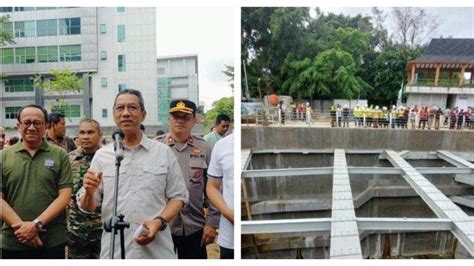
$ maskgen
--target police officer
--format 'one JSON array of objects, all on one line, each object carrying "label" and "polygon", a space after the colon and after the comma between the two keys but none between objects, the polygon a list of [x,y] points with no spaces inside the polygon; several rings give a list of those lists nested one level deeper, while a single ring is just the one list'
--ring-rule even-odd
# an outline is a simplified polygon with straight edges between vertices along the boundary
[{"label": "police officer", "polygon": [[197,120],[195,115],[196,109],[196,105],[192,101],[186,100],[176,100],[171,102],[170,106],[169,127],[169,133],[164,135],[158,136],[157,140],[170,146],[177,158],[189,193],[189,202],[171,222],[172,237],[179,259],[207,259],[206,245],[214,242],[216,235],[216,230],[219,224],[220,214],[213,206],[209,206],[209,212],[207,216],[205,213],[205,208],[207,204],[205,196],[205,186],[207,179],[207,169],[210,159],[211,149],[202,137],[191,135],[191,131]]},{"label": "police officer", "polygon": [[69,159],[71,163],[73,182],[73,197],[69,205],[69,213],[67,221],[68,247],[68,259],[96,259],[100,258],[101,237],[102,233],[101,211],[100,207],[96,208],[94,212],[90,213],[86,213],[80,210],[76,202],[75,195],[83,185],[83,178],[89,167],[95,153],[100,147],[100,142],[102,136],[99,123],[92,119],[82,119],[79,125],[79,133],[78,137],[80,140],[81,146],[77,149],[69,153]]}]

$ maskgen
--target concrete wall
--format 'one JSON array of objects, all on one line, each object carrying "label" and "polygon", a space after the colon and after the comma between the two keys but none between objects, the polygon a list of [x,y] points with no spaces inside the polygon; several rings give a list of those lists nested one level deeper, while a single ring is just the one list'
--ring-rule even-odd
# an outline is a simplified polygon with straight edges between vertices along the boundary
[{"label": "concrete wall", "polygon": [[255,128],[248,128],[242,127],[242,149],[333,149],[337,148],[350,149],[391,149],[399,151],[403,150],[424,151],[434,151],[440,149],[456,151],[474,152],[474,131],[438,131],[408,130],[384,129],[312,128],[259,127]]},{"label": "concrete wall", "polygon": [[425,94],[415,93],[411,93],[408,95],[407,102],[407,107],[414,107],[415,105],[420,106],[430,106],[435,105],[440,108],[446,108],[447,104],[448,94]]}]

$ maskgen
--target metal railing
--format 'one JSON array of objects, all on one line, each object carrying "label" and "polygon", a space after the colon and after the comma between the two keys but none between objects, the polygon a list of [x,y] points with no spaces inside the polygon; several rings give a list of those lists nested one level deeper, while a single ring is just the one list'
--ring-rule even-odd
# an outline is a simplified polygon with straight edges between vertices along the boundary
[{"label": "metal railing", "polygon": [[[447,113],[439,114],[430,114],[421,117],[419,113],[414,113],[406,115],[398,113],[364,113],[355,115],[353,111],[346,113],[341,111],[331,112],[318,112],[312,110],[308,112],[297,112],[293,111],[281,112],[277,107],[271,107],[264,111],[257,112],[255,116],[255,124],[263,126],[279,125],[283,126],[288,124],[312,127],[316,126],[321,127],[370,128],[403,129],[423,129],[432,130],[446,129],[459,130],[474,130],[474,114],[459,116],[451,116]],[[243,120],[241,124],[250,124]]]},{"label": "metal railing", "polygon": [[471,82],[469,80],[465,80],[464,84],[461,86],[459,86],[459,80],[457,79],[442,79],[438,80],[438,85],[435,85],[435,81],[432,79],[419,79],[414,82],[414,84],[407,84],[410,86],[421,87],[419,86],[436,87],[449,87],[474,88],[474,84],[470,84],[469,82]]}]

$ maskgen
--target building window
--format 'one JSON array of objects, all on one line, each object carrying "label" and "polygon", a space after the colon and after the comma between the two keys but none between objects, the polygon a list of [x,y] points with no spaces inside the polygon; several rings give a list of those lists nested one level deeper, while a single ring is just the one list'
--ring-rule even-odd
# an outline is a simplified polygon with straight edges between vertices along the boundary
[{"label": "building window", "polygon": [[126,56],[124,55],[118,55],[118,71],[121,72],[125,72],[126,70]]},{"label": "building window", "polygon": [[100,24],[100,32],[101,34],[105,34],[106,32],[106,24]]},{"label": "building window", "polygon": [[15,48],[15,63],[18,64],[26,64],[35,63],[36,54],[35,53],[35,47],[26,47],[24,48]]},{"label": "building window", "polygon": [[53,112],[57,112],[61,113],[65,115],[65,117],[72,118],[78,118],[81,116],[80,109],[80,105],[68,105],[66,106],[53,106],[51,110]]},{"label": "building window", "polygon": [[15,27],[15,37],[35,37],[36,30],[35,27],[35,21],[20,21],[14,23]]},{"label": "building window", "polygon": [[105,51],[101,51],[100,54],[100,59],[102,60],[106,60],[107,58],[107,52]]},{"label": "building window", "polygon": [[34,91],[33,84],[33,80],[29,79],[9,79],[5,80],[5,92],[9,93],[22,92],[32,92]]},{"label": "building window", "polygon": [[117,7],[117,13],[124,13],[125,11],[125,7]]},{"label": "building window", "polygon": [[102,109],[102,118],[107,118],[108,117],[108,113],[107,109]]},{"label": "building window", "polygon": [[127,89],[127,88],[126,84],[119,84],[118,87],[118,91],[120,92],[125,89]]},{"label": "building window", "polygon": [[13,7],[0,7],[0,13],[4,13],[13,12]]},{"label": "building window", "polygon": [[59,19],[59,34],[62,35],[72,35],[81,34],[81,23],[80,18],[67,18],[63,19]]},{"label": "building window", "polygon": [[34,11],[36,9],[33,7],[15,7],[14,10],[16,12],[30,11]]},{"label": "building window", "polygon": [[3,48],[5,49],[0,49],[0,64],[13,64],[14,62],[14,52],[13,48]]},{"label": "building window", "polygon": [[165,74],[165,69],[163,68],[157,68],[157,74],[161,75],[159,74]]},{"label": "building window", "polygon": [[107,78],[101,78],[101,87],[107,87]]},{"label": "building window", "polygon": [[21,106],[19,107],[5,107],[5,119],[17,119],[19,110],[22,108]]},{"label": "building window", "polygon": [[120,42],[125,42],[125,25],[118,25],[117,30],[117,41]]},{"label": "building window", "polygon": [[8,37],[13,37],[13,23],[11,22],[2,22],[4,23],[0,23],[0,32],[3,32],[3,34],[8,34]]},{"label": "building window", "polygon": [[81,61],[81,45],[63,45],[65,46],[60,46],[60,60],[61,62],[76,61]]},{"label": "building window", "polygon": [[48,20],[38,20],[37,23],[36,27],[37,29],[37,36],[57,36],[57,20],[55,19],[50,19]]},{"label": "building window", "polygon": [[56,46],[46,46],[44,47],[39,47],[37,48],[38,60],[39,63],[56,62],[58,62],[58,47]]}]

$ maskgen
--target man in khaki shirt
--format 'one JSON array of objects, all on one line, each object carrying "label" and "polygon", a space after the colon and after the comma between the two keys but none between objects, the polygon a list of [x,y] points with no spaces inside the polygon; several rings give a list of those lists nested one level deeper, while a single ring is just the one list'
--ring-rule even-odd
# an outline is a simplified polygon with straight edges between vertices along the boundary
[{"label": "man in khaki shirt", "polygon": [[[131,222],[131,228],[124,230],[125,257],[129,259],[169,259],[176,258],[173,248],[173,243],[170,230],[167,225],[179,212],[183,205],[187,203],[188,195],[177,160],[168,146],[149,139],[140,131],[140,124],[144,121],[147,114],[143,97],[140,91],[131,89],[126,89],[119,92],[116,97],[113,108],[113,116],[115,124],[124,133],[123,146],[124,157],[121,164],[118,188],[117,214],[124,214],[126,222]],[[112,142],[97,151],[86,174],[84,175],[83,186],[77,194],[78,202],[78,207],[87,212],[93,211],[101,202],[101,216],[103,221],[107,221],[113,214],[115,170],[115,154]],[[101,259],[108,258],[111,249],[110,234],[104,231],[102,235],[101,248]],[[141,224],[148,229],[148,233],[134,237],[134,232]],[[115,251],[114,258],[120,258],[120,241],[117,236],[114,246]]]},{"label": "man in khaki shirt", "polygon": [[211,150],[208,144],[200,137],[191,135],[191,131],[197,120],[195,114],[196,110],[196,106],[192,101],[186,100],[175,100],[170,103],[169,133],[158,137],[157,140],[168,145],[170,147],[177,158],[189,193],[189,203],[183,208],[175,219],[171,223],[172,236],[175,248],[177,251],[179,259],[207,259],[206,246],[214,241],[216,236],[216,230],[219,224],[220,214],[213,206],[209,206],[209,213],[207,217],[204,210],[207,206],[207,201],[205,195],[205,186],[207,179],[207,170],[210,159]]}]

